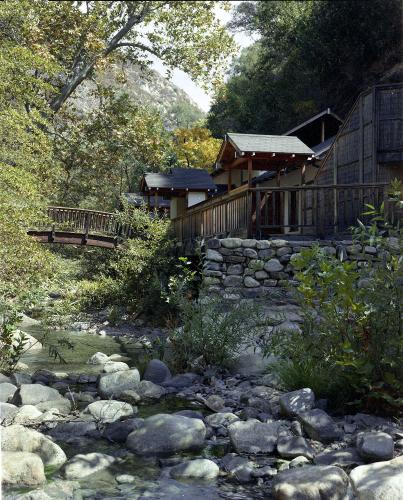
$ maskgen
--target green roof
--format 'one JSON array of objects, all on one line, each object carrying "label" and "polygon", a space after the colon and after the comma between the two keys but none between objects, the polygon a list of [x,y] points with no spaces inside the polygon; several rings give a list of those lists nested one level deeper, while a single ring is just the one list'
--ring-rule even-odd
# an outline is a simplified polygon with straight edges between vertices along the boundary
[{"label": "green roof", "polygon": [[268,135],[228,133],[227,135],[229,140],[239,152],[272,153],[302,154],[307,155],[314,155],[314,152],[298,138],[294,136]]}]

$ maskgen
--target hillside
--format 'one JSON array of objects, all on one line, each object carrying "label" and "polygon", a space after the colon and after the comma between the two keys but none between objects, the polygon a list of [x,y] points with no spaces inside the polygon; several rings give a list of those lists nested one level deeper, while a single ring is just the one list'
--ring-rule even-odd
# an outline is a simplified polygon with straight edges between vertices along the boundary
[{"label": "hillside", "polygon": [[[96,78],[99,83],[114,88],[119,92],[125,92],[136,102],[156,107],[163,118],[165,126],[170,129],[190,126],[198,120],[204,117],[204,113],[191,99],[185,92],[155,70],[150,69],[144,70],[132,64],[128,64],[123,67],[115,65],[107,68],[103,73],[99,74]],[[92,93],[96,84],[92,81],[87,80],[76,90],[75,106],[84,113],[91,110],[97,105],[97,100]]]}]

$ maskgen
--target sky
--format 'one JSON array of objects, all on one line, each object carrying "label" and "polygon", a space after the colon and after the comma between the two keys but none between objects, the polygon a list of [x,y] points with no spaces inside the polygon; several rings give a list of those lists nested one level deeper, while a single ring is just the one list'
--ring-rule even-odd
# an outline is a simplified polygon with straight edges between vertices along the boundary
[{"label": "sky", "polygon": [[[170,79],[173,83],[186,92],[190,97],[202,110],[207,112],[210,108],[211,98],[206,92],[193,82],[189,76],[184,72],[180,70],[174,70]],[[244,33],[235,33],[234,38],[240,50],[252,44],[254,41],[250,36]],[[221,9],[217,9],[217,16],[223,24],[225,24],[230,21],[232,15],[231,11],[228,12]],[[155,69],[165,76],[166,70],[163,64],[160,60],[155,59],[153,63],[153,68]],[[231,1],[232,9],[241,1]]]}]

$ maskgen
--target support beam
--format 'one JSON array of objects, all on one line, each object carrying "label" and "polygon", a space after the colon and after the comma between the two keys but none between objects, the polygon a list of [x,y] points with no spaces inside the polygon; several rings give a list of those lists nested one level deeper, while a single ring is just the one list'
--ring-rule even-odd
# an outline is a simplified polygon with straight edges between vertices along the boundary
[{"label": "support beam", "polygon": [[252,158],[248,158],[248,187],[251,188],[252,186],[252,172],[253,162]]},{"label": "support beam", "polygon": [[232,188],[232,170],[230,170],[232,169],[228,170],[228,182],[227,191],[230,192]]}]

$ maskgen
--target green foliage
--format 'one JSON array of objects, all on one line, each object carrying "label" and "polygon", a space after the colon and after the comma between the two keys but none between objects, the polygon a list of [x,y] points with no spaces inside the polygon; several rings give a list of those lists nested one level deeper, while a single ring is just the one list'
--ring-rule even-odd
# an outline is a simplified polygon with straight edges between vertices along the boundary
[{"label": "green foliage", "polygon": [[208,297],[194,301],[185,299],[181,302],[179,319],[181,326],[173,330],[170,336],[173,352],[175,365],[181,369],[188,367],[190,363],[202,356],[205,364],[222,366],[228,363],[247,346],[251,344],[258,327],[260,315],[257,307],[242,303],[226,307],[220,297]]},{"label": "green foliage", "polygon": [[21,319],[21,316],[19,312],[15,307],[1,303],[0,306],[0,371],[10,373],[16,365],[26,346],[26,338],[22,333],[16,338],[14,334],[17,327]]},{"label": "green foliage", "polygon": [[331,107],[342,116],[349,110],[358,93],[381,79],[385,82],[385,74],[393,81],[400,81],[398,66],[400,62],[401,14],[401,0],[372,0],[368,2],[360,0],[307,0],[303,1],[273,1],[243,2],[238,4],[231,25],[234,30],[245,30],[259,37],[256,43],[242,52],[241,56],[233,66],[230,77],[225,86],[216,96],[208,118],[208,125],[214,136],[221,136],[228,131],[248,133],[281,133],[324,108]]}]

